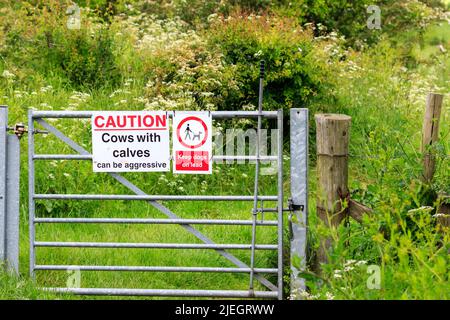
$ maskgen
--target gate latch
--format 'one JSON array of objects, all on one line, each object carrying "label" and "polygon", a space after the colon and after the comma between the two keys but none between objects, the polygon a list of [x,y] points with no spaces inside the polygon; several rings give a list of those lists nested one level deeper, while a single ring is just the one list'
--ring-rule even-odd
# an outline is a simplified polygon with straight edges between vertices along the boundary
[{"label": "gate latch", "polygon": [[[15,127],[8,127],[7,130],[9,131],[13,131],[16,136],[20,139],[26,133],[28,133],[28,129],[26,127],[23,123],[18,123],[13,126]],[[33,133],[38,134],[48,134],[48,131],[35,129],[33,132]]]},{"label": "gate latch", "polygon": [[289,198],[288,201],[288,205],[289,211],[302,211],[303,213],[304,209],[304,205],[298,205],[293,203],[293,199],[291,198]]}]

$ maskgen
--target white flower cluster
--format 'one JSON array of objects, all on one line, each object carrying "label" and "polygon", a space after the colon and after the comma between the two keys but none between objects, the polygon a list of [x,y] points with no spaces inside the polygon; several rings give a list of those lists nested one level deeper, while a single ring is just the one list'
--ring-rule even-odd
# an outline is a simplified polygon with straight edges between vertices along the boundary
[{"label": "white flower cluster", "polygon": [[2,74],[2,78],[3,77],[9,80],[13,79],[17,76],[16,75],[8,70],[5,69]]},{"label": "white flower cluster", "polygon": [[[297,289],[295,292],[291,293],[290,297],[288,298],[291,300],[318,300],[322,298],[321,294],[312,294],[302,289]],[[330,292],[326,292],[324,298],[327,300],[334,300],[335,296]]]},{"label": "white flower cluster", "polygon": [[[117,20],[116,28],[120,30],[118,36],[126,34],[128,39],[136,39],[133,43],[135,52],[144,61],[150,61],[151,70],[164,68],[164,72],[159,72],[152,73],[145,87],[145,94],[133,100],[143,104],[146,110],[162,109],[170,110],[181,109],[200,109],[215,110],[217,103],[217,94],[225,85],[229,87],[234,85],[234,80],[224,81],[224,67],[222,55],[208,47],[207,41],[194,30],[189,29],[187,24],[178,18],[161,20],[152,15],[143,13],[136,16],[130,16]],[[133,82],[132,78],[125,81],[124,87],[130,87]],[[118,94],[123,92],[113,92],[111,98]]]},{"label": "white flower cluster", "polygon": [[82,92],[77,91],[73,91],[72,95],[69,98],[69,104],[67,110],[76,110],[79,106],[87,101],[91,96],[90,94]]},{"label": "white flower cluster", "polygon": [[347,260],[344,264],[342,270],[339,269],[335,270],[334,271],[333,276],[335,279],[339,279],[343,277],[344,273],[348,273],[352,271],[357,267],[360,267],[367,264],[367,261],[365,260],[357,260],[349,259],[351,260]]}]

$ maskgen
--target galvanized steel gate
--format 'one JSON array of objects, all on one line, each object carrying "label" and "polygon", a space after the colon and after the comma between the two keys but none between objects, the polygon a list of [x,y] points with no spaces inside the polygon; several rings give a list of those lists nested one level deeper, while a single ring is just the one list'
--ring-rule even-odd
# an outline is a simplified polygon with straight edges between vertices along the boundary
[{"label": "galvanized steel gate", "polygon": [[[254,156],[214,156],[212,160],[256,160],[255,186],[253,195],[216,196],[210,195],[149,195],[118,173],[108,174],[131,191],[134,195],[88,194],[35,194],[35,161],[56,160],[92,160],[92,155],[82,147],[45,120],[51,118],[79,119],[91,117],[92,112],[74,111],[29,111],[28,133],[29,197],[29,235],[30,257],[29,271],[31,276],[35,278],[35,273],[42,270],[119,271],[162,272],[195,272],[246,273],[250,275],[249,290],[215,290],[84,288],[44,288],[52,291],[88,295],[166,296],[220,297],[263,298],[283,298],[283,219],[284,211],[289,211],[291,256],[300,257],[301,266],[292,266],[291,290],[304,287],[303,280],[298,277],[298,268],[302,269],[305,262],[306,248],[308,122],[308,109],[291,109],[291,196],[288,210],[283,205],[283,111],[211,111],[213,119],[248,118],[258,119],[258,142],[262,119],[276,119],[278,132],[277,154],[272,156],[261,156],[258,145]],[[37,250],[44,247],[57,248],[99,248],[162,249],[212,249],[235,265],[234,268],[190,266],[115,266],[93,265],[45,265],[36,263]],[[56,224],[59,223],[82,224],[177,224],[203,242],[202,244],[184,243],[152,243],[39,241],[36,237],[36,224]],[[166,219],[134,218],[60,218],[36,217],[35,203],[44,200],[63,200],[96,200],[103,201],[114,200],[145,201],[168,217]],[[183,219],[158,201],[250,201],[255,203],[251,220]],[[218,244],[196,229],[193,225],[239,225],[252,227],[252,240],[250,244]],[[78,154],[35,154],[35,134],[40,132],[35,128],[35,122],[73,149]],[[260,195],[258,180],[259,163],[264,160],[277,161],[277,195]],[[255,250],[277,250],[277,268],[255,268],[254,263]],[[277,244],[256,244],[256,227],[277,227]],[[227,251],[233,249],[250,250],[250,266]],[[258,221],[257,215],[266,211],[276,212],[277,220]],[[254,291],[255,279],[268,289],[267,291]],[[278,281],[274,284],[265,278],[263,274],[276,274]],[[263,201],[277,202],[276,208],[264,208]],[[17,257],[12,259],[17,263]],[[172,116],[170,111],[167,116]]]}]

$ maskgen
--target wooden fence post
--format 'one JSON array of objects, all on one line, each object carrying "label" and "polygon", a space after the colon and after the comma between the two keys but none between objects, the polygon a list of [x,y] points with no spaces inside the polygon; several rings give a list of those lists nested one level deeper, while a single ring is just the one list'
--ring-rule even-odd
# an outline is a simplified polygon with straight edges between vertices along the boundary
[{"label": "wooden fence post", "polygon": [[[316,125],[317,161],[318,190],[317,207],[317,213],[320,219],[324,221],[327,226],[338,226],[347,215],[346,208],[342,208],[342,199],[349,199],[348,180],[348,156],[349,134],[351,121],[351,117],[346,115],[334,114],[319,114],[315,115]],[[320,247],[317,256],[319,264],[328,262],[327,251],[331,245],[331,237],[321,241]]]},{"label": "wooden fence post", "polygon": [[438,94],[430,93],[427,98],[426,108],[424,117],[422,137],[422,144],[421,151],[424,155],[423,162],[424,167],[423,176],[423,181],[426,183],[431,183],[435,172],[435,158],[434,153],[432,149],[433,145],[438,141],[439,133],[439,125],[442,106],[443,99],[443,95]]}]

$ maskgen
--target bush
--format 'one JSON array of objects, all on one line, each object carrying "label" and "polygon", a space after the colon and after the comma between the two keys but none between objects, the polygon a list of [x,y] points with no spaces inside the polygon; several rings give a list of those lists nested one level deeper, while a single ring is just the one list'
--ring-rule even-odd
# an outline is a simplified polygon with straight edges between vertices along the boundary
[{"label": "bush", "polygon": [[77,30],[73,32],[56,33],[54,37],[55,41],[53,46],[47,48],[48,60],[67,77],[71,85],[77,88],[87,87],[88,88],[97,88],[105,86],[114,86],[118,83],[120,76],[113,51],[113,41],[107,29],[101,29],[92,36],[85,30]]},{"label": "bush", "polygon": [[266,72],[264,99],[264,108],[269,109],[286,109],[303,106],[308,103],[311,98],[317,95],[326,88],[326,67],[324,61],[319,61],[315,56],[312,32],[300,28],[293,19],[283,19],[268,15],[258,16],[252,15],[245,17],[236,14],[227,18],[218,18],[214,24],[210,33],[210,43],[220,46],[227,64],[236,68],[235,78],[238,83],[241,95],[236,97],[228,97],[227,106],[238,110],[244,105],[257,105],[259,74],[259,65],[261,60],[265,60]]},{"label": "bush", "polygon": [[102,25],[97,15],[87,8],[82,10],[81,29],[71,29],[67,27],[67,21],[66,11],[70,2],[42,2],[40,6],[34,6],[24,1],[19,8],[6,7],[2,9],[4,26],[3,30],[0,30],[0,53],[11,63],[17,66],[21,66],[29,69],[26,73],[33,74],[37,72],[46,77],[56,75],[61,77],[65,83],[78,89],[84,87],[90,89],[106,86],[115,86],[120,78],[115,56],[113,39],[107,25]]}]

